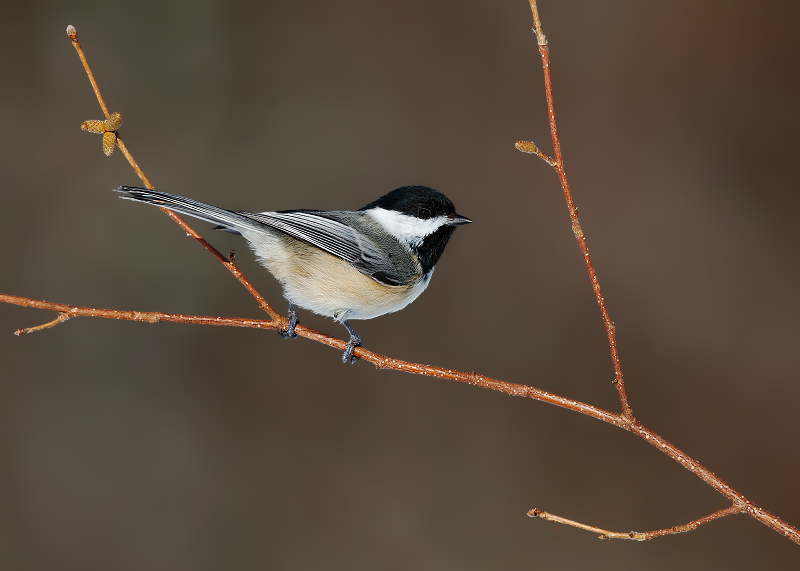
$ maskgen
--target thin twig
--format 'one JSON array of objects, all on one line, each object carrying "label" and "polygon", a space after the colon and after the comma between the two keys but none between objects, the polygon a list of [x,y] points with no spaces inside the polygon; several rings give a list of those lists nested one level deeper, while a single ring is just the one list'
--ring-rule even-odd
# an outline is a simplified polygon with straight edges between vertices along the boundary
[{"label": "thin twig", "polygon": [[67,33],[71,40],[79,56],[91,83],[93,89],[106,119],[107,119],[111,116],[99,90],[98,86],[89,66],[84,52],[80,44],[76,30],[71,24],[67,28]]},{"label": "thin twig", "polygon": [[61,322],[74,317],[92,317],[154,323],[165,322],[186,323],[190,324],[226,326],[267,329],[278,329],[281,324],[273,320],[263,320],[238,318],[195,316],[157,312],[123,311],[82,307],[31,299],[23,297],[0,294],[0,301],[22,306],[58,311],[60,316],[48,323],[30,328],[17,330],[14,334],[30,333],[52,327]]},{"label": "thin twig", "polygon": [[537,36],[539,45],[546,45],[547,41],[542,31],[541,21],[540,20],[536,3],[536,0],[530,0],[530,3],[533,15],[534,23],[534,31]]},{"label": "thin twig", "polygon": [[49,322],[41,325],[28,328],[17,329],[14,333],[17,336],[45,329],[50,328],[60,323],[69,319],[71,317],[66,313],[61,312],[56,318]]},{"label": "thin twig", "polygon": [[624,539],[640,541],[650,540],[657,537],[691,531],[700,526],[723,517],[742,513],[743,509],[734,505],[688,523],[670,528],[646,532],[615,532],[584,524],[543,511],[536,509],[530,510],[527,514],[531,517],[538,517],[545,520],[578,528],[599,534],[600,539]]},{"label": "thin twig", "polygon": [[[146,188],[153,190],[155,188],[141,169],[119,136],[117,134],[117,145]],[[172,212],[162,208],[161,209],[163,212]]]},{"label": "thin twig", "polygon": [[[285,318],[281,317],[251,284],[244,274],[235,263],[232,255],[228,260],[215,248],[210,244],[181,218],[171,210],[160,208],[171,218],[190,236],[202,245],[224,265],[244,286],[256,300],[261,308],[269,314],[272,319],[281,322],[285,321]],[[289,323],[283,323],[282,327],[285,329]]]},{"label": "thin twig", "polygon": [[618,350],[614,323],[611,319],[601,290],[597,274],[592,262],[586,239],[579,222],[578,211],[574,203],[565,172],[555,115],[551,79],[548,42],[542,31],[537,7],[536,0],[529,0],[535,25],[534,30],[538,39],[538,43],[543,65],[544,77],[552,139],[554,150],[554,164],[540,152],[539,156],[551,164],[556,170],[560,180],[567,204],[574,234],[580,247],[607,333],[612,360],[615,372],[614,383],[618,391],[623,415],[628,418],[634,418],[631,406],[628,399],[625,387]]},{"label": "thin twig", "polygon": [[[263,297],[255,289],[243,273],[234,262],[232,257],[228,260],[174,212],[165,208],[160,208],[189,235],[204,246],[211,253],[240,281],[256,300],[261,308],[269,314],[272,319],[281,323],[284,329],[288,326],[287,320],[279,315]],[[110,116],[83,49],[80,44],[76,29],[70,24],[67,28],[67,32],[80,58],[102,110],[107,119]],[[117,133],[116,142],[121,151],[143,183],[149,189],[155,189]]]}]

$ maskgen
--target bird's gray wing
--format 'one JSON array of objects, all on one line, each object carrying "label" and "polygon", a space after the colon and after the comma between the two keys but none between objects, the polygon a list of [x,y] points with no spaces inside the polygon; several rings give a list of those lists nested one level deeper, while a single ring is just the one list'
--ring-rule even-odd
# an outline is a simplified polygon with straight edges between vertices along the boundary
[{"label": "bird's gray wing", "polygon": [[405,285],[413,279],[416,273],[413,261],[399,243],[391,238],[380,248],[374,238],[356,230],[340,220],[346,220],[348,216],[364,216],[359,213],[294,210],[295,211],[254,213],[244,212],[236,213],[281,231],[290,236],[315,246],[349,263],[361,272],[380,282],[390,285]]}]

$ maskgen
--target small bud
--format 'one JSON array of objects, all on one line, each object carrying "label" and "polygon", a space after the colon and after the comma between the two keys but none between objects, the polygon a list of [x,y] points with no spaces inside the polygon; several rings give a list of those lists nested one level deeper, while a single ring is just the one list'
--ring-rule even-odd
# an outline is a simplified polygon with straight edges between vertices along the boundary
[{"label": "small bud", "polygon": [[81,123],[81,129],[87,131],[94,133],[101,134],[105,133],[106,129],[105,127],[106,125],[105,121],[95,120],[89,120]]},{"label": "small bud", "polygon": [[557,164],[554,159],[552,159],[540,151],[536,145],[532,142],[526,141],[519,141],[514,145],[517,149],[523,152],[536,155],[543,160],[552,166],[557,168]]},{"label": "small bud", "polygon": [[119,112],[115,112],[105,121],[106,131],[115,131],[121,126],[122,122],[122,117]]},{"label": "small bud", "polygon": [[110,156],[113,152],[116,145],[116,135],[114,131],[108,131],[103,134],[103,151],[106,156]]},{"label": "small bud", "polygon": [[116,131],[122,124],[122,117],[119,112],[115,112],[104,121],[96,120],[88,120],[81,124],[81,129],[87,131],[103,135],[103,151],[106,156],[110,156],[112,154],[117,142]]},{"label": "small bud", "polygon": [[522,152],[533,154],[539,154],[538,149],[534,143],[527,141],[520,141],[515,144],[515,147]]},{"label": "small bud", "polygon": [[76,39],[77,41],[77,32],[73,25],[68,25],[66,31],[71,40],[75,41]]}]

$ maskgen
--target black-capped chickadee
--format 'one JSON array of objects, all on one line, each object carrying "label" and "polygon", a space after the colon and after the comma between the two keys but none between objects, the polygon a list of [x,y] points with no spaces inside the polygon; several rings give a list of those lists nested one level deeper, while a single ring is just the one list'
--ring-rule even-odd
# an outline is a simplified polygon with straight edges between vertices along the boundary
[{"label": "black-capped chickadee", "polygon": [[453,203],[443,194],[425,186],[407,186],[396,189],[357,211],[334,211],[300,210],[255,213],[230,211],[182,197],[149,189],[121,186],[115,190],[124,194],[124,198],[151,204],[217,224],[217,229],[242,235],[263,264],[283,286],[283,294],[289,302],[289,326],[283,337],[297,337],[294,331],[299,319],[295,305],[332,318],[347,327],[350,337],[342,359],[344,363],[355,361],[354,348],[361,345],[361,340],[347,321],[351,319],[369,319],[402,309],[416,299],[427,287],[436,264],[456,226],[471,223],[470,219],[456,214]]}]

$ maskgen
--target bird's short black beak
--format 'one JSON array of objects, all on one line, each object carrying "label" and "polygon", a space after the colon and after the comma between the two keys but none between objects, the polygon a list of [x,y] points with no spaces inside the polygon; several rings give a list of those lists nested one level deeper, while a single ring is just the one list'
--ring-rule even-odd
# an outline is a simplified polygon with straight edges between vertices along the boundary
[{"label": "bird's short black beak", "polygon": [[451,226],[456,226],[468,224],[472,222],[472,220],[468,218],[455,214],[449,218],[450,219],[448,223]]}]

